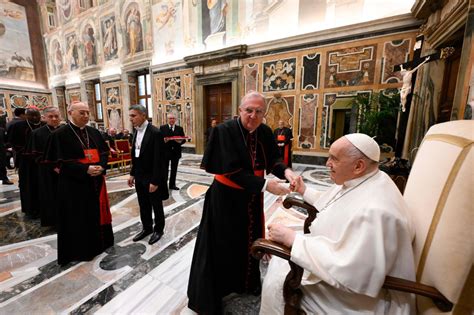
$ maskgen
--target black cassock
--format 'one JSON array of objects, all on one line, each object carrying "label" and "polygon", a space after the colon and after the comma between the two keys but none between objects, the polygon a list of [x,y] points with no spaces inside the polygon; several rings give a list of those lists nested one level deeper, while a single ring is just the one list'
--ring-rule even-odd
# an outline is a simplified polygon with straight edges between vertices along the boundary
[{"label": "black cassock", "polygon": [[285,127],[281,128],[276,128],[274,132],[274,137],[278,144],[284,144],[284,146],[278,147],[279,151],[284,163],[289,167],[292,167],[291,149],[293,136],[292,133],[291,129],[287,128],[288,127]]},{"label": "black cassock", "polygon": [[263,177],[254,175],[257,173],[270,172],[283,179],[286,167],[281,161],[271,128],[263,124],[252,134],[245,130],[237,119],[219,125],[213,130],[203,158],[201,167],[208,172],[217,175],[206,194],[201,221],[194,251],[188,288],[189,307],[199,313],[222,313],[222,298],[231,293],[244,293],[259,294],[261,290],[259,262],[250,255],[250,247],[257,238],[264,237],[263,196],[262,190],[265,182]]},{"label": "black cassock", "polygon": [[31,137],[32,131],[36,130],[42,126],[42,124],[34,125],[25,120],[15,123],[10,129],[10,133],[8,136],[8,140],[15,150],[16,156],[15,164],[18,168],[19,186],[22,212],[35,217],[39,215],[39,197],[38,188],[39,184],[38,177],[38,166],[33,155],[27,150],[27,145]]},{"label": "black cassock", "polygon": [[39,199],[39,212],[42,226],[56,226],[57,214],[57,188],[58,174],[53,170],[54,166],[53,164],[43,162],[43,157],[48,138],[55,128],[46,125],[33,131],[27,145],[26,150],[36,162],[38,166],[38,179],[39,183],[38,187]]},{"label": "black cassock", "polygon": [[[108,148],[98,130],[88,126],[82,131],[77,127],[71,124],[66,124],[51,134],[47,143],[44,158],[45,162],[61,168],[58,178],[57,198],[58,214],[57,228],[58,234],[58,264],[63,265],[71,261],[86,261],[91,260],[107,248],[113,245],[113,235],[110,212],[108,205],[108,199],[104,200],[105,179],[103,175],[92,177],[87,172],[89,165],[100,165],[105,169],[107,164]],[[84,149],[97,149],[100,161],[96,163],[84,164],[80,159],[86,159]]]}]

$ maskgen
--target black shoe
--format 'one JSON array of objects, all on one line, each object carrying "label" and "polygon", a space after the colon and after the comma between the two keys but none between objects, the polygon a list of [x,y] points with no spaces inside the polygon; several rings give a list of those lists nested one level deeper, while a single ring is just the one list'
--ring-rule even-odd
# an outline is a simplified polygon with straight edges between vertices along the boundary
[{"label": "black shoe", "polygon": [[2,182],[2,184],[7,185],[13,185],[14,183],[8,179],[3,179]]},{"label": "black shoe", "polygon": [[135,242],[139,241],[143,239],[147,236],[152,233],[152,231],[144,230],[141,231],[141,232],[136,235],[133,239],[134,243]]},{"label": "black shoe", "polygon": [[174,186],[169,188],[171,190],[180,190],[178,187]]},{"label": "black shoe", "polygon": [[163,235],[163,233],[153,232],[152,237],[151,235],[149,242],[147,242],[151,245],[159,241]]}]

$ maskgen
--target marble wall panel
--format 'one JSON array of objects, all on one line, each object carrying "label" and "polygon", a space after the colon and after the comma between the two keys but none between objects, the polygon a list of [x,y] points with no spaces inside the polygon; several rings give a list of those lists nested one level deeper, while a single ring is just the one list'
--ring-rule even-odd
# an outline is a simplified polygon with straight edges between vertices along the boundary
[{"label": "marble wall panel", "polygon": [[253,63],[249,64],[246,64],[244,68],[244,83],[245,93],[252,90],[256,91],[257,89],[258,80],[259,76],[259,64],[257,63]]},{"label": "marble wall panel", "polygon": [[370,45],[366,46],[359,46],[327,52],[327,67],[325,75],[325,88],[335,87],[356,86],[373,84],[375,71],[376,45]]},{"label": "marble wall panel", "polygon": [[318,104],[319,94],[306,94],[301,96],[300,108],[299,117],[299,126],[297,136],[298,141],[297,146],[303,149],[314,149],[316,145],[317,119]]},{"label": "marble wall panel", "polygon": [[185,107],[184,123],[183,125],[184,131],[186,135],[192,135],[194,134],[193,127],[193,112],[192,105],[191,103],[187,103],[186,102]]},{"label": "marble wall panel", "polygon": [[273,97],[267,100],[267,111],[265,115],[265,123],[273,129],[271,130],[277,129],[279,120],[283,120],[288,127],[293,128],[293,119],[295,103],[295,96],[285,96],[283,97]]},{"label": "marble wall panel", "polygon": [[286,59],[281,59],[267,62],[263,63],[263,83],[262,91],[266,92],[273,91],[295,90],[296,64],[296,58],[288,58]]},{"label": "marble wall panel", "polygon": [[173,77],[165,78],[164,83],[164,89],[166,100],[172,100],[181,99],[182,90],[181,89],[181,78],[180,76],[177,76]]},{"label": "marble wall panel", "polygon": [[393,70],[394,66],[407,62],[409,57],[411,44],[411,39],[404,39],[402,40],[395,40],[383,43],[383,55],[382,66],[381,83],[397,83],[402,81],[401,75],[399,71],[395,72]]},{"label": "marble wall panel", "polygon": [[319,84],[320,66],[321,56],[318,52],[313,54],[309,54],[302,57],[302,61],[301,84],[301,90],[315,89],[319,89]]},{"label": "marble wall panel", "polygon": [[184,86],[184,99],[192,99],[193,91],[193,75],[191,74],[186,74],[183,76]]}]

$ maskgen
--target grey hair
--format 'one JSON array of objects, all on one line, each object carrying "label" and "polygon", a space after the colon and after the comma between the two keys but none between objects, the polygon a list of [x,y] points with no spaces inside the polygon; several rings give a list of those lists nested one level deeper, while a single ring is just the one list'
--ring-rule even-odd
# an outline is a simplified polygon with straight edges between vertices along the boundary
[{"label": "grey hair", "polygon": [[250,91],[242,97],[241,102],[239,107],[242,107],[247,100],[254,98],[260,99],[264,106],[265,107],[266,107],[266,103],[264,95],[256,91],[250,90],[252,91]]},{"label": "grey hair", "polygon": [[351,143],[348,140],[349,144],[346,148],[345,152],[349,157],[355,161],[356,160],[360,159],[364,160],[369,167],[369,169],[371,169],[376,165],[378,165],[378,162],[374,161],[366,156],[366,155]]},{"label": "grey hair", "polygon": [[167,118],[174,117],[172,118],[176,118],[176,115],[173,113],[171,112],[167,114]]},{"label": "grey hair", "polygon": [[59,108],[58,107],[50,106],[51,107],[46,107],[43,111],[43,115],[45,115],[52,112],[59,112]]},{"label": "grey hair", "polygon": [[129,110],[135,110],[141,112],[141,113],[146,115],[147,114],[147,110],[146,107],[140,104],[134,104],[136,105],[131,105],[129,108]]}]

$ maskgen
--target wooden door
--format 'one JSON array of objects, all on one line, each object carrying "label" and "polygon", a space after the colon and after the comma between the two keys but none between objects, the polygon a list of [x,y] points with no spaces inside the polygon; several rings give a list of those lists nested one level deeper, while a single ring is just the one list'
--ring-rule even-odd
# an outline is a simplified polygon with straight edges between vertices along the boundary
[{"label": "wooden door", "polygon": [[205,130],[210,127],[212,119],[217,119],[217,123],[221,123],[233,118],[232,107],[232,88],[231,83],[225,83],[223,84],[209,85],[205,87],[205,95],[204,99],[206,111],[205,122]]},{"label": "wooden door", "polygon": [[439,108],[437,120],[437,123],[439,123],[450,121],[456,87],[458,73],[459,69],[461,53],[461,46],[455,48],[456,52],[446,60],[443,83],[443,87],[441,91],[440,105]]}]

